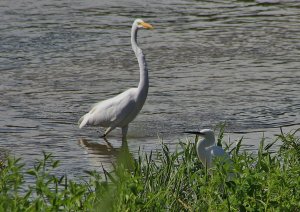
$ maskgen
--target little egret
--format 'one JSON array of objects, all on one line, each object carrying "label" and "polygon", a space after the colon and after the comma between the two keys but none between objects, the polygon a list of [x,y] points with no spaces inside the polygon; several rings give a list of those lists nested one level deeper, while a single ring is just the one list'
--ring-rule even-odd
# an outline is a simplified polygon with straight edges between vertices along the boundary
[{"label": "little egret", "polygon": [[111,131],[117,127],[122,128],[122,141],[126,140],[127,133],[128,129],[128,124],[135,118],[142,108],[144,104],[147,97],[149,84],[147,64],[146,65],[145,57],[142,51],[137,44],[137,33],[139,29],[153,29],[152,25],[149,24],[140,19],[136,19],[133,23],[131,31],[131,42],[132,48],[137,58],[140,70],[140,78],[139,83],[137,88],[131,88],[116,96],[112,98],[96,103],[89,112],[80,118],[78,123],[80,129],[86,125],[98,126],[106,128],[105,132],[101,137],[107,136]]},{"label": "little egret", "polygon": [[216,145],[214,132],[210,129],[202,129],[204,130],[196,131],[186,131],[185,133],[195,134],[200,136],[204,138],[196,143],[196,150],[198,157],[203,164],[205,166],[209,169],[213,166],[213,162],[216,157],[220,157],[222,160],[229,161],[230,159],[229,155],[220,147]]}]

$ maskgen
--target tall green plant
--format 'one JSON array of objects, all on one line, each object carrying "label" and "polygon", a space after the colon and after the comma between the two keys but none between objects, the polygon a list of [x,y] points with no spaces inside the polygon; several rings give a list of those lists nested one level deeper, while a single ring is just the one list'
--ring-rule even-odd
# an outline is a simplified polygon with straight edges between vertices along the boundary
[{"label": "tall green plant", "polygon": [[[95,171],[88,171],[90,177],[88,181],[79,180],[75,181],[68,179],[66,175],[58,176],[54,174],[59,162],[54,159],[51,154],[43,153],[43,158],[37,161],[32,169],[24,171],[24,166],[19,159],[9,158],[4,162],[0,171],[0,211],[300,211],[300,180],[299,176],[300,170],[300,165],[298,147],[299,139],[294,131],[286,134],[282,133],[272,142],[268,143],[262,138],[257,154],[247,151],[243,147],[242,139],[238,140],[236,144],[226,144],[228,152],[230,148],[232,164],[225,164],[220,161],[216,161],[216,165],[210,170],[206,170],[198,159],[195,150],[195,145],[197,138],[179,142],[176,151],[171,151],[167,145],[163,143],[161,149],[147,154],[141,152],[135,160],[129,152],[128,148],[124,148],[110,172],[103,169],[103,174]],[[30,175],[35,183],[26,189],[24,178],[25,174]],[[222,133],[220,133],[220,144],[224,144]],[[275,144],[281,144],[280,148],[273,148]]]}]

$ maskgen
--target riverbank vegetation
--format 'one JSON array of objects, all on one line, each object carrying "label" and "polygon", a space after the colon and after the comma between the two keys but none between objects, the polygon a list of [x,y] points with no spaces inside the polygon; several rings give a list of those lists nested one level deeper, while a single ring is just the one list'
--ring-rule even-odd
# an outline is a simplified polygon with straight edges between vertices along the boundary
[{"label": "riverbank vegetation", "polygon": [[[212,170],[205,170],[197,157],[195,150],[195,142],[192,138],[180,143],[176,151],[170,151],[167,145],[163,144],[160,150],[147,154],[141,153],[135,159],[126,151],[120,154],[116,163],[112,164],[112,171],[100,173],[94,171],[88,172],[90,180],[70,180],[67,175],[57,176],[51,174],[59,164],[50,154],[44,153],[43,158],[35,163],[33,169],[25,170],[21,160],[9,157],[0,162],[0,211],[300,211],[300,141],[296,134],[297,130],[289,133],[276,136],[273,142],[266,144],[264,139],[261,140],[259,150],[255,153],[243,150],[243,143],[242,139],[233,144],[223,144],[223,130],[219,134],[218,141],[231,155],[233,163],[233,168],[217,162]],[[35,182],[28,186],[23,179],[25,175],[30,175]],[[228,171],[234,172],[234,177],[228,177]],[[279,145],[275,150],[271,151],[273,144]]]}]

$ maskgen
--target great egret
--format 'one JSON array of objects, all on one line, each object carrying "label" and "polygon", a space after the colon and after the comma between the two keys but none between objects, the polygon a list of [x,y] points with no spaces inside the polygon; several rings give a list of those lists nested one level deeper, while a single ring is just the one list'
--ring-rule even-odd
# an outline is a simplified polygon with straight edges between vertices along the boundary
[{"label": "great egret", "polygon": [[230,161],[230,158],[228,154],[220,147],[216,145],[214,132],[210,129],[202,129],[204,130],[196,131],[186,131],[185,133],[195,134],[200,136],[204,138],[196,143],[196,150],[198,157],[205,167],[209,168],[213,167],[213,161],[214,161],[216,157],[218,157],[225,161]]},{"label": "great egret", "polygon": [[131,31],[131,42],[132,48],[137,58],[140,70],[140,80],[137,88],[131,88],[116,96],[112,98],[96,103],[88,113],[83,116],[79,119],[79,128],[81,128],[88,124],[89,125],[104,127],[106,128],[105,132],[101,137],[107,136],[111,131],[117,127],[122,128],[122,141],[126,140],[127,133],[128,129],[128,124],[135,118],[142,108],[144,104],[147,97],[149,84],[147,64],[146,63],[145,57],[142,51],[137,44],[137,35],[138,29],[153,29],[152,25],[149,24],[140,19],[136,19],[133,23]]}]

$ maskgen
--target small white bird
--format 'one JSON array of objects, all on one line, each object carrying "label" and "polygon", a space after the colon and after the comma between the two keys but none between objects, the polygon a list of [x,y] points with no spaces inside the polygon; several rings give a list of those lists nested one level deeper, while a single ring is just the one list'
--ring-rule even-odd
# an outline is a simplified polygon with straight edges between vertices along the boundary
[{"label": "small white bird", "polygon": [[90,125],[104,127],[106,128],[105,133],[100,137],[104,137],[110,132],[117,127],[122,128],[122,141],[126,140],[127,133],[128,129],[128,125],[138,114],[142,108],[146,100],[148,92],[149,82],[148,75],[148,71],[144,55],[142,51],[137,44],[137,33],[138,29],[153,29],[152,25],[149,24],[140,19],[136,19],[132,25],[131,34],[131,40],[132,48],[137,58],[139,64],[140,72],[140,79],[139,84],[137,88],[131,88],[120,94],[114,97],[107,100],[102,101],[94,105],[92,109],[86,114],[80,118],[78,123],[80,129],[86,125]]},{"label": "small white bird", "polygon": [[214,161],[216,157],[218,157],[225,161],[230,161],[230,157],[229,156],[221,147],[216,145],[214,132],[210,129],[204,129],[200,131],[186,131],[185,133],[195,134],[200,136],[204,138],[200,140],[199,140],[196,145],[196,150],[198,157],[205,167],[206,166],[209,170],[209,168],[213,167],[213,161]]}]

